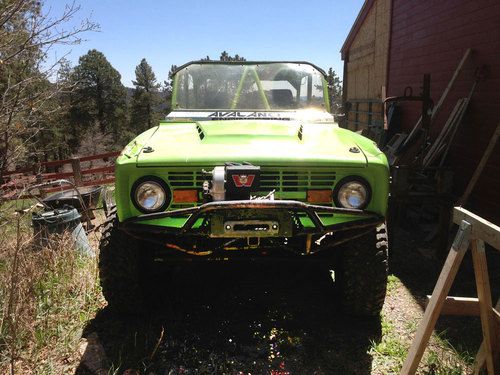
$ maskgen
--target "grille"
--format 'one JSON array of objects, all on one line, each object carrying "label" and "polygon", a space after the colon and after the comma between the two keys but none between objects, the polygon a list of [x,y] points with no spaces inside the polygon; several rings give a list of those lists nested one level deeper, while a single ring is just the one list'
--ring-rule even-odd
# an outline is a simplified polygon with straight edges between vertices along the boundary
[{"label": "grille", "polygon": [[303,192],[308,189],[332,189],[335,182],[335,173],[330,171],[304,171],[262,170],[261,175],[261,190],[264,192],[269,191],[274,189],[278,192]]},{"label": "grille", "polygon": [[[330,169],[321,169],[315,168],[314,170],[285,168],[261,167],[261,183],[260,193],[264,194],[275,189],[277,197],[286,196],[295,193],[304,193],[308,189],[329,189],[333,188],[336,178],[335,172]],[[212,170],[208,167],[206,168],[201,168],[197,171],[172,171],[167,173],[166,177],[172,189],[201,189],[203,182],[207,177],[202,173],[201,169]],[[170,207],[174,209],[192,206],[195,204],[187,204],[174,204]],[[305,200],[305,193],[303,198],[296,197],[299,200]]]},{"label": "grille", "polygon": [[166,177],[172,189],[181,189],[198,188],[202,188],[203,181],[207,179],[205,175],[201,171],[194,171],[168,172]]}]

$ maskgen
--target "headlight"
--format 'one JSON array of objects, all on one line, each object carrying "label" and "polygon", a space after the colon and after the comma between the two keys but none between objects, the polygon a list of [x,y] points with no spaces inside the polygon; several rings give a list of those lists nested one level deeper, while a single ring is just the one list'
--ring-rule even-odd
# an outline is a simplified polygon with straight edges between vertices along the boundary
[{"label": "headlight", "polygon": [[170,197],[170,191],[164,182],[160,179],[153,176],[147,176],[149,177],[144,177],[137,181],[134,185],[131,193],[133,202],[137,209],[143,212],[147,213],[161,211],[166,209],[169,203]]},{"label": "headlight", "polygon": [[369,202],[370,198],[370,190],[369,186],[365,181],[360,178],[356,178],[348,178],[341,181],[339,183],[335,189],[334,193],[335,201],[336,205],[345,208],[357,209],[361,209],[367,206]]}]

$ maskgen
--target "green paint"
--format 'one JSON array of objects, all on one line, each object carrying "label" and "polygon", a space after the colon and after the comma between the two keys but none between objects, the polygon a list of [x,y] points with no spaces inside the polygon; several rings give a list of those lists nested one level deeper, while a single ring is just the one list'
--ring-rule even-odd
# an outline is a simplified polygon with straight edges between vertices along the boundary
[{"label": "green paint", "polygon": [[[137,136],[124,150],[116,163],[116,188],[115,193],[119,219],[123,220],[141,215],[131,202],[130,194],[132,185],[138,178],[149,175],[162,178],[171,190],[196,188],[200,191],[204,177],[201,170],[209,170],[226,162],[248,162],[261,167],[262,175],[273,176],[272,183],[261,182],[261,196],[275,189],[275,198],[305,201],[307,189],[333,189],[338,181],[347,176],[361,176],[371,185],[372,197],[367,209],[385,216],[389,191],[389,170],[386,157],[371,140],[338,126],[333,119],[317,121],[318,113],[327,118],[325,112],[313,112],[310,118],[306,112],[297,111],[292,113],[304,114],[303,120],[248,120],[242,119],[220,120],[194,120],[187,117],[176,119],[176,110],[170,114],[171,119]],[[187,218],[183,217],[142,221],[142,225],[181,227]],[[326,225],[358,220],[359,217],[344,215],[321,215],[322,222]],[[231,103],[231,107],[237,107],[243,84],[249,70],[256,72],[252,67],[246,67],[236,94]],[[258,76],[254,78],[265,107],[270,107]],[[325,107],[329,105],[326,80],[322,78]],[[178,82],[174,77],[173,107],[177,102]],[[194,204],[172,204],[168,210],[191,206]],[[301,222],[306,226],[313,226],[308,218],[302,217]],[[205,136],[200,140],[197,127],[201,128]],[[145,146],[152,148],[153,152],[142,152]],[[302,140],[297,136],[302,125]],[[356,146],[361,152],[351,152]],[[218,109],[225,112],[231,109]]]},{"label": "green paint", "polygon": [[252,68],[252,72],[258,89],[259,95],[263,103],[266,110],[270,110],[271,108],[263,88],[262,85],[261,81],[256,70]]},{"label": "green paint", "polygon": [[248,74],[249,68],[250,67],[246,66],[243,72],[241,79],[240,79],[236,93],[231,105],[231,109],[236,109],[239,102],[239,101],[244,84],[245,81]]}]

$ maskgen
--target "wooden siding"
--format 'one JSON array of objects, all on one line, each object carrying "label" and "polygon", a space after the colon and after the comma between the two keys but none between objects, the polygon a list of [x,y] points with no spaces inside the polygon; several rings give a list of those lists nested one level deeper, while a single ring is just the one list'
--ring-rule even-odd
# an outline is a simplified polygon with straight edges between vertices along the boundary
[{"label": "wooden siding", "polygon": [[363,24],[360,28],[348,51],[347,73],[347,99],[375,99],[381,97],[381,86],[386,84],[386,74],[388,50],[389,33],[390,15],[390,0],[377,0],[371,8]]},{"label": "wooden siding", "polygon": [[[412,86],[416,95],[419,91],[424,73],[431,73],[431,95],[436,103],[449,81],[459,61],[467,48],[472,48],[474,51],[442,108],[432,128],[432,135],[438,133],[459,97],[467,96],[473,81],[475,68],[484,64],[489,65],[491,73],[487,80],[480,82],[472,99],[466,116],[458,132],[448,160],[456,172],[455,192],[458,196],[463,192],[481,157],[484,150],[500,119],[500,2],[493,0],[453,0],[427,1],[393,0],[391,46],[389,62],[388,96],[402,95],[405,86]],[[474,211],[491,220],[496,221],[500,220],[500,199],[498,193],[500,185],[500,144],[497,145],[470,199],[470,206]],[[403,107],[402,126],[407,132],[413,127],[419,116],[421,109],[420,104],[405,103]]]},{"label": "wooden siding", "polygon": [[346,83],[344,97],[349,104],[351,110],[347,115],[348,128],[352,130],[366,129],[370,125],[374,124],[381,125],[382,121],[381,87],[386,85],[386,77],[390,22],[390,0],[375,0],[372,5],[347,50],[346,57],[346,72],[345,77]]}]

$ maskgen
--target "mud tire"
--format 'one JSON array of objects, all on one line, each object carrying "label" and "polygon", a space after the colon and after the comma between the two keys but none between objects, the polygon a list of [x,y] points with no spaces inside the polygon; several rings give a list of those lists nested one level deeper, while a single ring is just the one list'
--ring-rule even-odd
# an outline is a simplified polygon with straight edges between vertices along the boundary
[{"label": "mud tire", "polygon": [[104,223],[100,243],[99,270],[100,282],[103,294],[108,304],[108,308],[115,312],[127,314],[136,314],[143,311],[146,303],[144,291],[146,287],[145,279],[144,278],[147,274],[146,270],[147,254],[141,249],[137,240],[130,235],[118,229],[118,222],[116,214],[116,210],[112,210]]},{"label": "mud tire", "polygon": [[386,293],[388,270],[388,241],[386,225],[383,224],[367,234],[359,238],[350,241],[342,247],[340,254],[340,258],[337,263],[336,277],[343,309],[345,314],[359,316],[379,316],[382,309]]}]

